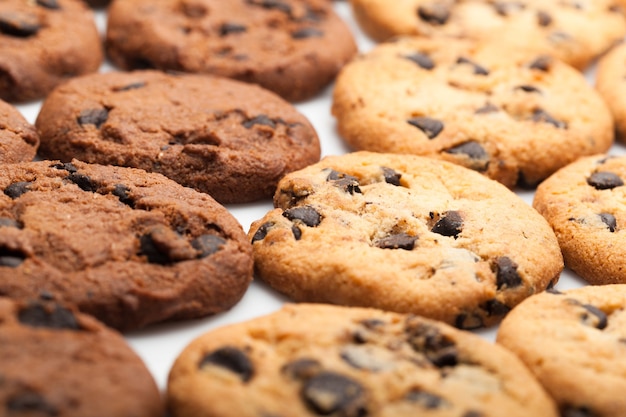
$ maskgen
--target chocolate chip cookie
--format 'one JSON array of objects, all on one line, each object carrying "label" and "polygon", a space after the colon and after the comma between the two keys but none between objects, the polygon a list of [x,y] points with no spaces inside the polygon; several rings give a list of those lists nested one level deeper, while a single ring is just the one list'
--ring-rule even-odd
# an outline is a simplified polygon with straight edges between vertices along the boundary
[{"label": "chocolate chip cookie", "polygon": [[36,130],[22,115],[17,109],[0,99],[0,164],[27,161],[31,161],[35,156],[39,143],[39,137]]},{"label": "chocolate chip cookie", "polygon": [[604,152],[611,146],[614,137],[612,117],[605,103],[580,73],[569,66],[546,56],[530,54],[526,51],[504,49],[498,44],[446,39],[401,38],[391,43],[383,44],[343,68],[335,86],[332,111],[337,119],[339,133],[351,147],[357,150],[417,154],[451,161],[480,172],[510,187],[519,186],[532,188],[556,170],[581,156]]},{"label": "chocolate chip cookie", "polygon": [[497,342],[518,355],[558,404],[562,416],[569,417],[589,416],[598,417],[615,417],[625,415],[626,399],[622,394],[626,388],[626,285],[609,285],[583,288],[560,292],[551,292],[533,296],[518,306],[502,323],[497,336]]},{"label": "chocolate chip cookie", "polygon": [[103,50],[92,12],[79,0],[3,0],[0,4],[0,99],[12,102],[19,102],[42,98],[57,85],[75,76],[96,71],[103,59]]},{"label": "chocolate chip cookie", "polygon": [[279,184],[274,200],[275,209],[253,223],[248,234],[253,246],[256,276],[294,300],[380,308],[385,310],[417,314],[444,321],[466,330],[495,324],[514,306],[529,295],[543,290],[557,280],[563,266],[562,258],[555,236],[544,219],[522,200],[500,184],[470,170],[442,161],[409,155],[358,152],[341,156],[327,157],[317,164],[287,175]]},{"label": "chocolate chip cookie", "polygon": [[623,183],[626,179],[626,157],[608,157],[603,154],[582,159],[560,170],[539,186],[535,195],[533,205],[548,221],[554,230],[562,250],[566,265],[592,284],[626,283],[626,272],[623,266],[623,257],[626,253],[626,239],[624,235],[626,222],[626,188]]},{"label": "chocolate chip cookie", "polygon": [[244,417],[261,416],[340,416],[344,417],[413,416],[429,415],[474,417],[503,416],[558,416],[553,403],[522,364],[509,352],[476,336],[424,318],[369,309],[300,304],[290,305],[271,315],[211,331],[194,340],[179,356],[170,373],[168,387],[168,402],[174,417],[236,415]]},{"label": "chocolate chip cookie", "polygon": [[626,98],[626,72],[624,69],[626,65],[626,44],[623,43],[617,46],[606,55],[599,60],[596,73],[596,88],[605,100],[611,110],[615,123],[616,138],[622,142],[626,142]]},{"label": "chocolate chip cookie", "polygon": [[336,15],[330,2],[326,0],[170,0],[156,2],[149,0],[114,0],[109,8],[106,42],[107,53],[113,63],[124,69],[152,68],[219,75],[259,84],[291,101],[299,101],[313,96],[332,81],[338,71],[356,52],[356,46],[352,35],[346,24]]},{"label": "chocolate chip cookie", "polygon": [[40,161],[13,165],[0,175],[0,294],[16,299],[51,299],[77,306],[82,311],[93,315],[110,326],[123,330],[135,329],[156,322],[205,316],[228,309],[240,299],[252,279],[252,258],[250,246],[241,227],[230,213],[207,195],[182,186],[160,175],[129,168],[93,165],[76,161],[69,163]]},{"label": "chocolate chip cookie", "polygon": [[209,194],[222,203],[243,203],[271,197],[280,178],[286,173],[318,161],[320,156],[320,144],[316,133],[309,121],[290,104],[274,94],[257,86],[217,77],[187,74],[173,75],[155,71],[140,71],[128,73],[111,72],[77,78],[56,89],[45,101],[35,123],[41,137],[40,154],[49,159],[59,159],[66,162],[74,158],[88,162],[133,167],[160,173],[184,185]]},{"label": "chocolate chip cookie", "polygon": [[158,389],[147,368],[119,334],[109,329],[91,317],[50,301],[15,302],[6,298],[0,298],[0,416],[25,416],[93,417],[106,416],[129,417],[162,417],[164,409]]},{"label": "chocolate chip cookie", "polygon": [[410,35],[424,37],[451,37],[477,39],[496,38],[512,50],[518,48],[531,48],[537,52],[558,58],[580,69],[584,68],[594,59],[626,34],[626,21],[623,15],[622,0],[592,0],[574,1],[552,0],[532,0],[510,1],[476,0],[456,1],[410,0],[391,2],[387,0],[351,0],[355,18],[363,29],[376,40],[384,40],[396,35]]}]

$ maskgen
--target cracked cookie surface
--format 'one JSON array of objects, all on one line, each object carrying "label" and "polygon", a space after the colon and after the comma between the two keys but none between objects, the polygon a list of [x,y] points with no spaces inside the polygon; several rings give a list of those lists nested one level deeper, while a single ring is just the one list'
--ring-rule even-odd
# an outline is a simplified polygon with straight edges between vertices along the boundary
[{"label": "cracked cookie surface", "polygon": [[247,235],[253,246],[256,276],[295,300],[381,308],[387,310],[424,315],[467,329],[494,324],[521,300],[544,289],[557,280],[563,266],[561,254],[554,234],[544,219],[522,200],[500,184],[472,171],[449,163],[416,156],[358,152],[341,156],[327,157],[318,163],[290,174],[281,180],[274,198],[275,209],[253,223]]},{"label": "cracked cookie surface", "polygon": [[39,137],[35,127],[30,124],[21,114],[17,109],[0,99],[0,164],[26,161],[30,161],[35,157],[37,149],[39,145]]}]

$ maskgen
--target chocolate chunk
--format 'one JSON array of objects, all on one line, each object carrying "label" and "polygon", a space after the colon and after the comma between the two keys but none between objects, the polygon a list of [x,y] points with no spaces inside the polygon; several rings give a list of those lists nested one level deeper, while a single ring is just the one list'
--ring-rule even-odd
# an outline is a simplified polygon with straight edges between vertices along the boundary
[{"label": "chocolate chunk", "polygon": [[400,186],[401,185],[400,181],[402,174],[401,174],[390,168],[386,167],[382,167],[383,175],[386,183],[396,186]]},{"label": "chocolate chunk", "polygon": [[145,234],[140,237],[140,255],[145,255],[149,263],[153,264],[166,265],[171,263],[171,259],[167,253],[163,253],[155,243],[155,242],[150,234]]},{"label": "chocolate chunk", "polygon": [[292,228],[292,233],[294,237],[295,240],[297,241],[301,239],[302,233],[301,229],[296,225],[293,225]]},{"label": "chocolate chunk", "polygon": [[442,334],[437,328],[428,324],[422,323],[410,317],[406,322],[404,331],[407,336],[407,340],[414,351],[422,353],[434,365],[438,367],[454,366],[458,364],[458,353],[454,341],[447,336]]},{"label": "chocolate chunk", "polygon": [[587,182],[591,186],[592,186],[598,190],[607,190],[615,188],[624,185],[623,180],[617,175],[611,172],[605,171],[599,171],[595,172],[588,177]]},{"label": "chocolate chunk", "polygon": [[463,224],[463,219],[458,211],[447,211],[444,216],[438,220],[430,231],[444,236],[453,237],[457,239],[459,234],[462,232]]},{"label": "chocolate chunk", "polygon": [[244,25],[239,24],[235,23],[225,23],[221,25],[219,31],[221,37],[226,36],[232,34],[238,33],[242,33],[247,31],[247,27]]},{"label": "chocolate chunk", "polygon": [[616,219],[612,214],[608,213],[601,213],[598,215],[603,223],[606,224],[610,232],[615,232],[615,231],[617,227]]},{"label": "chocolate chunk", "polygon": [[483,318],[479,315],[471,313],[461,313],[456,317],[455,322],[455,326],[460,329],[467,330],[472,330],[480,328],[484,326]]},{"label": "chocolate chunk", "polygon": [[529,68],[545,72],[549,71],[552,62],[552,58],[548,56],[540,56],[533,61],[529,64]]},{"label": "chocolate chunk", "polygon": [[262,224],[257,230],[253,236],[251,242],[252,243],[257,242],[255,241],[263,240],[266,236],[270,228],[274,226],[274,223],[270,222],[269,222]]},{"label": "chocolate chunk", "polygon": [[98,188],[98,184],[93,181],[89,176],[83,174],[75,173],[71,173],[65,178],[75,184],[84,191],[91,192],[95,192]]},{"label": "chocolate chunk", "polygon": [[450,17],[450,12],[448,8],[444,5],[433,2],[433,3],[428,4],[420,6],[417,11],[418,16],[424,21],[433,25],[444,25]]},{"label": "chocolate chunk", "polygon": [[14,37],[25,38],[35,35],[41,28],[40,24],[26,20],[16,14],[10,13],[0,13],[0,33]]},{"label": "chocolate chunk", "polygon": [[415,63],[422,68],[427,70],[431,70],[435,68],[435,64],[433,60],[427,55],[419,52],[409,54],[401,56]]},{"label": "chocolate chunk", "polygon": [[136,82],[120,87],[114,87],[113,90],[115,92],[121,92],[139,89],[145,87],[146,83],[144,82]]},{"label": "chocolate chunk", "polygon": [[415,247],[415,243],[419,238],[416,236],[411,236],[405,233],[399,233],[388,236],[377,241],[375,245],[379,248],[384,249],[396,249],[411,250]]},{"label": "chocolate chunk", "polygon": [[210,353],[205,355],[198,366],[200,369],[207,365],[214,365],[228,370],[238,375],[243,382],[248,382],[252,377],[254,373],[254,367],[247,354],[238,348],[228,346],[216,350]]},{"label": "chocolate chunk", "polygon": [[29,186],[33,183],[31,182],[19,181],[21,182],[16,182],[9,185],[4,189],[4,194],[8,196],[12,199],[16,199],[27,192],[30,191]]},{"label": "chocolate chunk", "polygon": [[297,207],[288,209],[284,211],[282,215],[288,219],[292,221],[300,221],[306,225],[310,227],[315,227],[319,225],[322,219],[321,215],[311,206],[304,206],[302,207]]},{"label": "chocolate chunk", "polygon": [[471,60],[465,57],[459,57],[456,62],[458,64],[467,64],[472,66],[475,73],[473,74],[486,76],[489,75],[489,70],[483,67]]},{"label": "chocolate chunk", "polygon": [[130,192],[131,192],[130,188],[122,184],[116,184],[112,193],[115,196],[119,198],[120,202],[127,205],[132,208],[134,208],[135,204],[134,200],[130,196]]},{"label": "chocolate chunk", "polygon": [[419,129],[424,132],[429,139],[433,139],[439,135],[444,128],[444,124],[439,120],[427,117],[415,117],[407,120],[407,123]]},{"label": "chocolate chunk", "polygon": [[31,415],[32,412],[39,416],[43,415],[52,417],[59,415],[59,411],[48,403],[45,398],[36,392],[28,391],[24,391],[12,396],[7,399],[6,405],[6,409],[9,415]]},{"label": "chocolate chunk", "polygon": [[533,112],[532,119],[535,122],[541,122],[550,124],[560,129],[567,129],[567,123],[557,120],[544,110],[538,109]]},{"label": "chocolate chunk", "polygon": [[588,407],[582,406],[574,406],[566,405],[561,407],[560,417],[598,417]]},{"label": "chocolate chunk", "polygon": [[27,256],[23,253],[17,250],[12,249],[5,247],[0,247],[0,267],[4,267],[17,268],[23,263]]},{"label": "chocolate chunk", "polygon": [[507,16],[512,13],[517,12],[524,9],[525,5],[521,2],[509,1],[504,1],[502,2],[497,2],[493,4],[494,9],[499,15],[503,16]]},{"label": "chocolate chunk", "polygon": [[589,325],[601,330],[606,328],[608,324],[608,317],[603,311],[596,307],[590,304],[585,304],[581,306],[587,311],[582,315],[582,320],[583,324]]},{"label": "chocolate chunk", "polygon": [[302,358],[285,364],[281,369],[281,373],[293,379],[302,380],[307,380],[311,378],[317,374],[322,371],[322,365],[318,360],[309,358]]},{"label": "chocolate chunk", "polygon": [[67,171],[71,173],[74,173],[78,171],[78,169],[74,164],[70,163],[57,163],[50,166],[56,169],[63,170]]},{"label": "chocolate chunk", "polygon": [[20,229],[23,227],[20,223],[13,219],[6,217],[0,217],[0,227],[10,227]]},{"label": "chocolate chunk", "polygon": [[542,94],[541,90],[531,85],[520,85],[515,87],[515,90],[521,90],[525,92],[532,93],[537,93]]},{"label": "chocolate chunk", "polygon": [[88,109],[81,111],[81,112],[77,119],[78,124],[82,126],[85,125],[95,125],[96,128],[100,128],[102,124],[106,122],[108,118],[109,112],[107,109],[102,108],[98,109]]},{"label": "chocolate chunk", "polygon": [[538,11],[537,14],[537,21],[540,26],[545,27],[549,26],[552,22],[553,21],[552,17],[546,12],[544,11]]},{"label": "chocolate chunk", "polygon": [[253,5],[262,7],[266,9],[274,9],[291,15],[291,6],[288,4],[278,0],[247,0],[247,3]]},{"label": "chocolate chunk", "polygon": [[476,160],[480,160],[488,158],[488,155],[484,148],[476,141],[469,141],[445,150],[446,153],[458,155],[465,155],[472,159]]},{"label": "chocolate chunk", "polygon": [[490,113],[499,112],[500,108],[497,106],[490,103],[486,103],[485,105],[477,109],[474,113],[477,114],[486,114]]},{"label": "chocolate chunk", "polygon": [[276,126],[276,125],[275,121],[271,119],[266,115],[259,115],[251,119],[245,120],[242,124],[245,128],[249,129],[256,125],[270,126],[273,130]]},{"label": "chocolate chunk", "polygon": [[219,236],[210,234],[206,234],[198,237],[192,240],[191,243],[192,247],[198,251],[199,251],[198,258],[204,258],[209,256],[219,251],[226,244],[226,240]]},{"label": "chocolate chunk", "polygon": [[18,319],[20,323],[33,327],[41,327],[53,329],[57,329],[80,330],[80,327],[73,312],[58,305],[55,305],[53,309],[47,308],[45,304],[33,303],[22,309],[18,313]]},{"label": "chocolate chunk", "polygon": [[447,401],[441,397],[437,395],[418,389],[413,389],[407,393],[404,398],[410,402],[418,405],[422,408],[427,409],[437,409],[446,405],[447,405]]},{"label": "chocolate chunk", "polygon": [[356,193],[363,194],[359,186],[360,184],[358,178],[344,173],[341,173],[331,169],[329,174],[325,180],[333,182],[333,185],[344,190],[352,195]]},{"label": "chocolate chunk", "polygon": [[323,31],[320,30],[315,28],[303,28],[295,31],[291,33],[291,37],[294,39],[303,39],[315,37],[323,37],[324,35]]},{"label": "chocolate chunk", "polygon": [[331,372],[321,372],[307,381],[300,392],[305,405],[318,415],[333,415],[345,417],[363,417],[368,414],[366,406],[365,389],[356,381],[346,376]]},{"label": "chocolate chunk", "polygon": [[496,260],[496,281],[498,290],[519,287],[523,282],[517,270],[518,265],[509,258],[507,257],[501,257]]},{"label": "chocolate chunk", "polygon": [[55,10],[60,9],[60,7],[57,1],[58,0],[36,0],[36,4],[40,6],[48,9]]},{"label": "chocolate chunk", "polygon": [[507,305],[495,299],[489,300],[481,307],[487,312],[488,316],[503,316],[509,313],[512,308]]}]

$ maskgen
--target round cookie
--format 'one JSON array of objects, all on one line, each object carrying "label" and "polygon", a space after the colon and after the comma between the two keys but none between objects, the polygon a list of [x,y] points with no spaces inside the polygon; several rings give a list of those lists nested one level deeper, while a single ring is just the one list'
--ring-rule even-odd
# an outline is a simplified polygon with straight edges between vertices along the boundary
[{"label": "round cookie", "polygon": [[623,257],[626,253],[626,209],[623,205],[626,201],[626,188],[623,183],[626,179],[626,157],[608,157],[603,154],[582,159],[560,170],[541,184],[538,188],[534,198],[533,206],[546,218],[554,230],[562,250],[566,265],[591,284],[607,284],[626,283],[626,272],[623,267]]},{"label": "round cookie", "polygon": [[447,39],[403,38],[380,46],[344,67],[337,80],[334,92],[332,112],[337,119],[339,133],[354,150],[416,154],[448,160],[478,171],[510,187],[519,186],[532,188],[556,170],[582,156],[606,151],[613,142],[613,122],[609,110],[599,95],[578,71],[556,60],[522,51],[505,50],[496,44]]},{"label": "round cookie", "polygon": [[35,124],[41,136],[40,154],[46,158],[67,161],[76,158],[87,162],[140,168],[150,172],[158,172],[184,185],[209,194],[221,203],[243,203],[271,197],[280,178],[286,173],[318,161],[320,156],[320,145],[316,132],[310,122],[290,104],[272,93],[257,86],[217,77],[185,74],[174,75],[153,71],[139,71],[128,73],[108,73],[91,75],[75,79],[54,90],[44,102]]},{"label": "round cookie", "polygon": [[335,157],[326,157],[319,163],[288,175],[280,182],[274,198],[275,209],[253,223],[248,234],[253,246],[256,276],[294,300],[380,308],[385,310],[417,314],[443,321],[466,330],[494,324],[520,301],[556,282],[563,267],[562,257],[555,237],[544,219],[522,200],[505,187],[474,172],[450,163],[416,156],[359,152]]},{"label": "round cookie", "polygon": [[89,316],[81,314],[50,301],[14,302],[6,298],[0,298],[0,414],[4,416],[39,416],[84,417],[114,416],[119,417],[161,417],[165,409],[156,385],[147,368],[119,334],[109,329]]},{"label": "round cookie", "polygon": [[626,415],[626,397],[622,394],[626,388],[626,285],[592,286],[561,292],[550,292],[533,296],[518,306],[503,320],[497,335],[497,342],[519,356],[557,403],[564,417],[592,416],[597,417],[622,417]]},{"label": "round cookie", "polygon": [[553,403],[524,366],[509,352],[476,336],[424,318],[369,309],[300,304],[287,306],[271,315],[214,330],[197,338],[180,354],[170,372],[168,383],[168,405],[174,417],[194,417],[235,415],[244,417],[269,416],[399,417],[428,415],[466,417],[512,416],[558,416]]},{"label": "round cookie", "polygon": [[228,309],[240,299],[252,279],[252,256],[250,246],[241,227],[230,213],[207,195],[182,186],[162,176],[135,169],[85,164],[79,161],[64,164],[52,161],[40,161],[13,165],[0,176],[0,294],[16,299],[51,299],[77,306],[81,310],[120,330],[131,330],[156,322],[200,317]]},{"label": "round cookie", "polygon": [[3,0],[0,4],[0,99],[12,102],[19,102],[42,98],[56,86],[72,77],[97,71],[103,59],[103,50],[92,12],[79,0]]},{"label": "round cookie", "polygon": [[572,1],[550,0],[495,1],[489,0],[447,1],[419,0],[399,0],[391,3],[387,0],[351,0],[354,15],[361,28],[373,38],[380,41],[399,35],[408,35],[424,37],[452,37],[484,40],[495,38],[511,50],[518,48],[528,48],[560,59],[580,69],[584,68],[596,57],[608,49],[626,34],[626,21],[623,15],[622,0],[592,0]]},{"label": "round cookie", "polygon": [[356,52],[356,46],[350,30],[334,11],[331,3],[325,0],[163,0],[156,2],[150,0],[114,0],[109,8],[106,47],[108,55],[114,64],[124,69],[151,68],[220,75],[260,85],[291,101],[297,101],[312,97],[333,80],[339,70]]},{"label": "round cookie", "polygon": [[35,157],[37,149],[39,145],[39,137],[36,130],[21,114],[17,109],[0,99],[0,164],[30,161]]},{"label": "round cookie", "polygon": [[608,105],[612,113],[615,123],[616,138],[622,142],[626,142],[626,99],[623,98],[626,96],[626,72],[623,70],[626,65],[626,44],[622,43],[614,48],[606,55],[599,60],[596,73],[596,87]]}]

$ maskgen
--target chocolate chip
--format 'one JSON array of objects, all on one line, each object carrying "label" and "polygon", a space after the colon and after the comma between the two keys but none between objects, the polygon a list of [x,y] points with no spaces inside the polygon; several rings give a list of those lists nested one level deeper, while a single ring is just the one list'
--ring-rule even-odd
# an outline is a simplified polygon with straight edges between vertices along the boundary
[{"label": "chocolate chip", "polygon": [[413,389],[407,393],[404,398],[408,401],[417,405],[425,409],[437,409],[444,406],[448,403],[446,400],[439,396],[419,389]]},{"label": "chocolate chip", "polygon": [[88,109],[81,111],[81,112],[77,119],[78,124],[82,126],[85,125],[95,125],[96,128],[100,128],[102,124],[106,122],[108,118],[109,112],[107,109],[102,108],[98,109]]},{"label": "chocolate chip", "polygon": [[145,234],[140,237],[140,255],[145,255],[149,263],[154,264],[165,265],[171,263],[171,261],[167,253],[163,253],[155,243],[151,235],[149,234]]},{"label": "chocolate chip", "polygon": [[281,369],[281,373],[293,379],[300,380],[307,380],[311,378],[317,374],[322,371],[322,365],[318,360],[309,358],[301,358],[288,363],[284,365]]},{"label": "chocolate chip", "polygon": [[521,90],[528,93],[537,93],[542,94],[541,90],[531,85],[520,85],[513,88],[516,90]]},{"label": "chocolate chip", "polygon": [[301,393],[302,398],[307,406],[314,412],[319,415],[333,415],[345,417],[363,417],[368,414],[366,406],[365,389],[356,381],[346,376],[331,372],[321,372],[307,381],[303,387]]},{"label": "chocolate chip", "polygon": [[585,406],[575,406],[565,405],[561,407],[560,417],[597,417],[591,410],[591,409]]},{"label": "chocolate chip", "polygon": [[252,377],[254,373],[254,367],[247,354],[238,348],[228,346],[216,350],[204,356],[198,367],[201,368],[207,365],[214,365],[228,370],[238,375],[243,382],[248,382]]},{"label": "chocolate chip", "polygon": [[455,322],[455,326],[460,329],[467,330],[472,330],[480,328],[484,326],[483,318],[479,315],[471,313],[461,313],[456,317]]},{"label": "chocolate chip", "polygon": [[523,282],[517,270],[519,266],[508,257],[501,257],[496,260],[496,281],[498,290],[519,287]]},{"label": "chocolate chip", "polygon": [[623,180],[617,175],[611,172],[605,171],[598,171],[590,175],[587,180],[588,184],[599,190],[606,190],[615,188],[624,185]]},{"label": "chocolate chip", "polygon": [[490,113],[499,112],[500,108],[497,106],[490,103],[488,103],[483,106],[477,109],[474,113],[477,114],[486,114]]},{"label": "chocolate chip", "polygon": [[315,37],[322,37],[324,36],[324,32],[318,29],[314,28],[303,28],[295,31],[291,33],[291,37],[294,39],[303,39]]},{"label": "chocolate chip", "polygon": [[40,6],[48,9],[55,10],[60,9],[60,7],[57,1],[58,0],[36,0],[36,4]]},{"label": "chocolate chip", "polygon": [[537,187],[538,184],[541,180],[530,181],[526,176],[522,170],[518,170],[518,176],[516,184],[517,187],[528,190],[531,190]]},{"label": "chocolate chip", "polygon": [[449,9],[445,5],[434,3],[424,5],[420,6],[417,11],[418,16],[424,21],[433,25],[444,25],[450,17],[450,13]]},{"label": "chocolate chip", "polygon": [[553,21],[552,17],[546,12],[544,11],[538,11],[537,14],[537,21],[540,26],[545,27],[549,26],[552,22]]},{"label": "chocolate chip", "polygon": [[306,225],[310,227],[315,227],[319,225],[322,219],[321,215],[311,206],[304,206],[302,207],[297,207],[288,209],[284,211],[282,215],[288,219],[292,221],[300,221]]},{"label": "chocolate chip", "polygon": [[532,119],[535,122],[541,122],[550,124],[560,129],[567,129],[567,123],[558,120],[554,118],[548,113],[542,109],[538,109],[533,112]]},{"label": "chocolate chip", "polygon": [[16,182],[9,185],[4,189],[4,194],[8,196],[12,199],[16,199],[30,190],[29,186],[33,183],[31,182],[19,181],[21,182]]},{"label": "chocolate chip", "polygon": [[375,244],[376,247],[383,249],[396,249],[411,250],[415,247],[415,243],[419,238],[416,236],[411,236],[405,233],[397,233],[378,240]]},{"label": "chocolate chip", "polygon": [[132,208],[136,207],[135,206],[135,201],[131,198],[130,193],[131,192],[130,188],[125,185],[121,184],[116,184],[112,192],[113,195],[119,198],[120,202]]},{"label": "chocolate chip", "polygon": [[608,324],[608,318],[606,314],[601,310],[593,305],[588,304],[584,304],[580,305],[587,311],[583,314],[582,319],[583,324],[589,325],[601,330],[606,328]]},{"label": "chocolate chip", "polygon": [[471,60],[465,57],[459,57],[456,62],[458,64],[467,64],[473,67],[474,74],[478,75],[482,75],[484,76],[489,75],[489,70],[483,67]]},{"label": "chocolate chip", "polygon": [[407,123],[419,129],[424,132],[429,139],[433,139],[439,135],[444,128],[444,124],[439,120],[427,117],[415,117],[407,120]]},{"label": "chocolate chip", "polygon": [[436,223],[430,231],[444,236],[453,237],[457,239],[459,234],[462,232],[463,223],[463,219],[458,211],[449,211],[444,214],[444,217],[440,218]]},{"label": "chocolate chip", "polygon": [[410,54],[404,55],[401,57],[411,61],[415,63],[422,68],[427,70],[431,70],[435,68],[435,64],[433,60],[427,55],[419,52],[415,52]]},{"label": "chocolate chip", "polygon": [[288,4],[278,0],[247,0],[247,3],[253,5],[262,7],[266,9],[274,9],[291,15],[291,6]]},{"label": "chocolate chip", "polygon": [[191,243],[192,247],[198,251],[199,251],[198,258],[204,258],[209,256],[217,252],[226,244],[226,240],[222,237],[210,234],[206,234],[198,237],[192,240]]},{"label": "chocolate chip", "polygon": [[59,411],[47,402],[43,396],[35,392],[29,391],[24,391],[10,397],[6,401],[6,409],[9,413],[9,415],[19,415],[17,413],[27,415],[31,415],[31,413],[35,413],[39,416],[43,414],[49,416],[59,416]]},{"label": "chocolate chip", "polygon": [[471,159],[478,160],[482,160],[488,158],[488,154],[484,149],[478,142],[474,141],[469,141],[445,150],[446,153],[457,155],[466,155]]},{"label": "chocolate chip", "polygon": [[144,82],[136,82],[120,87],[114,87],[112,90],[115,92],[121,92],[139,89],[145,87],[146,83]]},{"label": "chocolate chip", "polygon": [[222,37],[232,34],[238,33],[242,33],[247,31],[247,27],[244,25],[239,24],[235,23],[225,23],[220,26],[219,32]]},{"label": "chocolate chip", "polygon": [[267,115],[259,115],[257,116],[252,118],[244,121],[242,124],[245,128],[249,129],[256,125],[270,126],[273,130],[276,126],[276,122],[268,117]]},{"label": "chocolate chip", "polygon": [[76,318],[71,311],[56,304],[53,309],[48,308],[43,304],[33,303],[22,309],[18,313],[18,319],[20,323],[33,327],[41,327],[53,329],[81,330]]},{"label": "chocolate chip", "polygon": [[78,171],[78,169],[74,164],[70,163],[57,163],[50,166],[52,167],[59,170],[63,170],[67,171],[71,173],[74,173]]},{"label": "chocolate chip", "polygon": [[297,241],[301,239],[302,233],[301,229],[296,225],[293,225],[291,230],[295,240]]},{"label": "chocolate chip", "polygon": [[512,308],[505,304],[495,299],[487,300],[486,303],[481,307],[487,312],[488,316],[503,316],[509,313]]},{"label": "chocolate chip", "polygon": [[263,240],[266,236],[270,228],[274,226],[274,223],[270,222],[266,222],[259,227],[255,233],[252,238],[251,243],[253,243],[260,240]]},{"label": "chocolate chip", "polygon": [[7,227],[20,229],[23,227],[20,223],[13,219],[5,217],[0,217],[0,227]]},{"label": "chocolate chip", "polygon": [[12,249],[5,247],[0,247],[0,267],[5,267],[16,268],[20,266],[24,261],[28,257],[20,251]]},{"label": "chocolate chip", "polygon": [[25,20],[18,15],[11,13],[0,13],[0,33],[15,37],[26,38],[35,35],[42,28],[39,24],[34,22]]},{"label": "chocolate chip", "polygon": [[615,232],[615,231],[617,227],[616,219],[612,214],[608,213],[601,213],[597,216],[599,216],[601,220],[608,228],[610,232]]},{"label": "chocolate chip", "polygon": [[356,344],[346,346],[340,351],[340,356],[343,361],[355,369],[368,370],[366,371],[377,372],[391,368],[394,366],[384,355],[386,352],[379,353],[381,348],[376,348],[370,345]]},{"label": "chocolate chip", "polygon": [[83,174],[75,173],[71,173],[65,178],[75,184],[84,191],[91,192],[95,192],[98,188],[98,184],[92,180],[89,176]]},{"label": "chocolate chip", "polygon": [[434,365],[438,367],[454,366],[458,364],[458,353],[454,341],[447,336],[442,334],[437,328],[431,325],[418,322],[420,321],[410,317],[405,324],[405,333],[407,336],[407,340],[413,349],[417,352],[423,353],[428,360]]},{"label": "chocolate chip", "polygon": [[524,9],[525,5],[520,2],[509,1],[507,2],[497,2],[492,5],[498,14],[503,16],[507,16],[512,13],[517,12]]},{"label": "chocolate chip", "polygon": [[358,178],[344,173],[341,173],[331,169],[329,174],[326,179],[326,181],[332,182],[334,186],[335,186],[352,195],[356,193],[362,194],[362,191],[360,190]]},{"label": "chocolate chip", "polygon": [[383,175],[386,183],[396,186],[400,186],[401,185],[400,181],[402,174],[401,174],[390,168],[386,167],[382,167]]},{"label": "chocolate chip", "polygon": [[545,72],[549,71],[552,62],[552,58],[548,56],[540,56],[533,61],[529,64],[529,68]]}]

